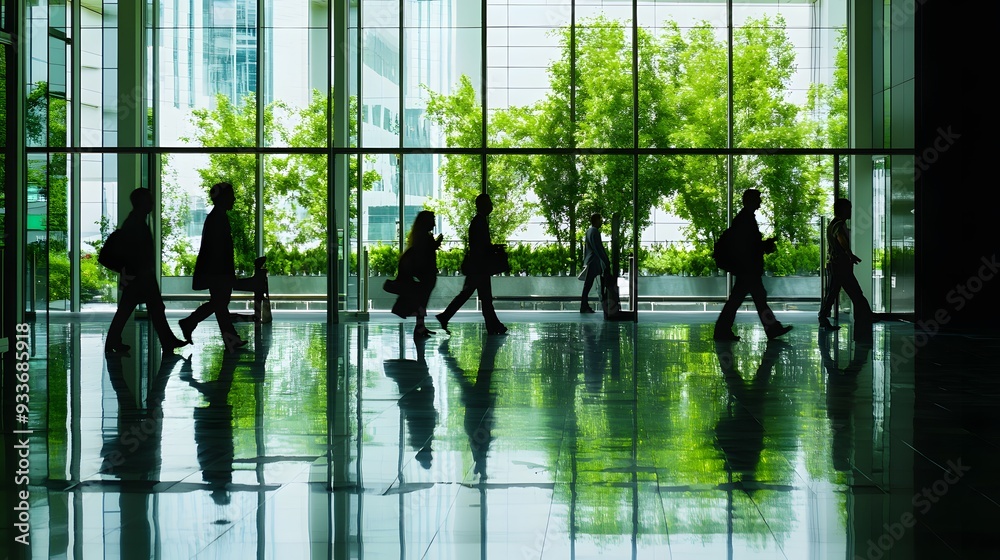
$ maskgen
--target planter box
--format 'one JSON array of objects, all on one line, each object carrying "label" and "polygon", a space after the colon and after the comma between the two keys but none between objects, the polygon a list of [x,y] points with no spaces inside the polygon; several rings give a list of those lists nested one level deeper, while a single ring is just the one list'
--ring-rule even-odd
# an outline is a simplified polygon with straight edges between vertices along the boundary
[{"label": "planter box", "polygon": [[[531,277],[513,276],[496,276],[491,279],[495,297],[512,299],[494,302],[497,309],[576,310],[583,283],[574,276]],[[718,302],[706,305],[699,297],[709,301],[726,297],[726,277],[641,276],[638,281],[641,310],[707,310],[719,308]],[[269,281],[270,293],[275,296],[282,296],[282,301],[272,301],[274,309],[326,309],[326,302],[315,302],[315,295],[327,293],[329,284],[326,276],[270,276]],[[808,307],[818,307],[820,294],[820,280],[818,276],[806,277],[765,277],[764,281],[769,297],[778,300],[786,298],[815,298],[814,304]],[[168,306],[190,308],[193,302],[208,300],[207,291],[195,291],[191,289],[191,277],[163,277],[161,283],[162,293],[176,297],[191,296],[191,300],[180,306],[173,305]],[[429,304],[431,310],[444,309],[463,287],[465,276],[439,276]],[[387,276],[374,276],[369,279],[368,297],[372,311],[389,311],[397,296],[383,291],[381,287]],[[357,278],[351,276],[340,300],[346,299],[350,309],[356,308]],[[623,300],[628,297],[628,280],[620,277],[619,283]],[[478,309],[477,295],[473,296],[462,308],[468,310]],[[589,295],[595,305],[598,291],[596,285]],[[232,307],[235,311],[249,302],[234,302]],[[313,297],[298,301],[291,297],[297,294]],[[662,298],[661,302],[650,302],[646,298]]]}]

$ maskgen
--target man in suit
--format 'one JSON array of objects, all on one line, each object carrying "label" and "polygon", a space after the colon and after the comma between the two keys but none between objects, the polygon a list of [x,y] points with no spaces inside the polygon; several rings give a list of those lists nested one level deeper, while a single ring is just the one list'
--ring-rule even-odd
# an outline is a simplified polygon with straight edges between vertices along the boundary
[{"label": "man in suit", "polygon": [[595,311],[588,303],[588,297],[596,278],[601,277],[603,283],[606,275],[610,274],[610,261],[602,241],[600,229],[603,224],[603,219],[600,213],[593,213],[590,218],[591,225],[585,233],[584,256],[585,273],[580,312],[585,313],[594,313]]},{"label": "man in suit", "polygon": [[130,195],[132,209],[120,228],[122,237],[127,244],[124,253],[124,265],[120,274],[121,292],[116,312],[110,324],[106,339],[105,352],[110,354],[127,352],[130,348],[122,342],[122,332],[134,309],[141,303],[145,303],[152,327],[156,332],[164,354],[185,345],[186,341],[177,338],[169,327],[165,314],[165,308],[155,274],[156,261],[152,234],[146,220],[153,207],[153,197],[147,188],[137,188]]},{"label": "man in suit", "polygon": [[232,351],[248,344],[236,333],[228,307],[234,290],[260,292],[263,285],[262,269],[258,269],[253,277],[236,278],[234,248],[231,226],[227,212],[233,208],[235,201],[233,186],[227,182],[221,182],[214,185],[209,192],[214,207],[205,219],[199,253],[197,257],[193,278],[193,290],[209,290],[210,299],[185,318],[179,322],[185,340],[190,344],[192,333],[199,323],[214,313],[228,351]]},{"label": "man in suit", "polygon": [[478,291],[488,335],[503,335],[509,330],[498,318],[492,300],[491,275],[488,269],[489,264],[497,252],[497,247],[492,244],[488,220],[494,206],[489,195],[484,193],[477,196],[475,201],[477,212],[470,224],[468,232],[469,243],[468,247],[467,262],[463,263],[463,272],[466,276],[463,288],[443,312],[436,316],[443,330],[449,333],[448,322],[474,292]]},{"label": "man in suit", "polygon": [[776,251],[774,237],[763,239],[754,214],[762,205],[760,190],[748,189],[742,195],[742,208],[733,220],[731,227],[736,247],[735,253],[740,255],[740,262],[733,272],[735,279],[730,296],[725,304],[715,324],[714,339],[720,341],[735,341],[740,339],[732,331],[737,311],[747,295],[751,296],[768,338],[773,339],[790,331],[793,327],[782,325],[775,317],[767,302],[767,294],[762,281],[764,266],[764,255]]}]

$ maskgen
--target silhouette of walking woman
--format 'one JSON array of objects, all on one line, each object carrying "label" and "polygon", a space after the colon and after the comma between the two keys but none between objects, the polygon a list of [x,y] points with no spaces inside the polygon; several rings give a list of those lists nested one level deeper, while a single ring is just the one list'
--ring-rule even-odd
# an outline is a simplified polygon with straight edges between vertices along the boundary
[{"label": "silhouette of walking woman", "polygon": [[433,212],[425,210],[418,213],[407,237],[406,248],[399,258],[397,281],[399,294],[392,309],[393,313],[403,318],[416,316],[416,324],[413,334],[414,338],[428,337],[436,333],[425,326],[426,309],[437,278],[436,250],[441,246],[443,236],[439,235],[435,238],[432,233],[435,223],[435,216]]},{"label": "silhouette of walking woman", "polygon": [[155,255],[152,235],[146,219],[153,207],[153,197],[147,188],[137,188],[130,193],[132,209],[120,228],[122,239],[127,243],[123,247],[124,266],[120,272],[122,288],[117,309],[109,327],[105,344],[105,353],[125,353],[131,348],[122,342],[122,332],[133,310],[141,303],[145,303],[152,327],[156,331],[163,353],[171,353],[174,349],[184,346],[187,342],[176,337],[170,328],[165,315],[165,308],[155,274]]},{"label": "silhouette of walking woman", "polygon": [[477,291],[480,301],[488,333],[492,335],[503,335],[509,330],[498,318],[493,304],[490,265],[495,259],[498,249],[491,241],[488,218],[494,207],[489,195],[484,193],[477,196],[475,200],[477,212],[470,224],[468,232],[469,245],[462,271],[466,276],[462,290],[452,301],[443,312],[435,316],[444,331],[450,334],[448,323],[465,302]]},{"label": "silhouette of walking woman", "polygon": [[599,277],[605,282],[613,281],[610,277],[611,264],[602,242],[600,230],[603,223],[603,217],[598,213],[593,213],[590,218],[591,225],[585,232],[584,257],[585,274],[580,309],[580,313],[594,313],[595,311],[589,304],[587,300],[595,280]]}]

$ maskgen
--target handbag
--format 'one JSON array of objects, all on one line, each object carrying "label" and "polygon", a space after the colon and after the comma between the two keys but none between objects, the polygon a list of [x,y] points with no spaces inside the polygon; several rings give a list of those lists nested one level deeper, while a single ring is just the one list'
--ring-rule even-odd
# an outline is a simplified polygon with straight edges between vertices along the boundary
[{"label": "handbag", "polygon": [[588,269],[586,265],[584,265],[578,276],[578,280],[583,281],[585,280],[587,275]]},{"label": "handbag", "polygon": [[508,255],[504,245],[494,245],[494,251],[491,255],[490,259],[488,263],[487,273],[492,275],[509,272],[511,268]]},{"label": "handbag", "polygon": [[402,290],[401,282],[396,279],[386,279],[383,284],[383,290],[388,293],[398,295],[400,294]]}]

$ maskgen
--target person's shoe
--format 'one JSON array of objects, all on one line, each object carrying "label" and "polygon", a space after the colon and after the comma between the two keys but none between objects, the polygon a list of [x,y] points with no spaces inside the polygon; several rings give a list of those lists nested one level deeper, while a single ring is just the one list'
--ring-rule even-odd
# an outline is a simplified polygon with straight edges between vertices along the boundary
[{"label": "person's shoe", "polygon": [[781,336],[789,332],[793,327],[790,325],[779,325],[766,334],[769,340],[772,340]]},{"label": "person's shoe", "polygon": [[580,313],[595,313],[596,311],[588,304],[583,304],[580,309]]},{"label": "person's shoe", "polygon": [[165,354],[172,354],[175,349],[180,348],[189,344],[188,341],[184,340],[174,337],[173,341],[170,341],[162,346],[162,352]]},{"label": "person's shoe", "polygon": [[840,329],[840,326],[834,325],[827,318],[819,319],[819,326],[821,330],[826,331],[836,331]]},{"label": "person's shoe", "polygon": [[415,338],[427,338],[437,333],[436,332],[429,330],[426,326],[422,326],[414,329],[413,336]]},{"label": "person's shoe", "polygon": [[192,334],[194,330],[196,325],[192,324],[191,320],[189,318],[180,319],[178,323],[181,330],[183,338],[188,344],[193,344],[192,338]]},{"label": "person's shoe", "polygon": [[248,341],[240,338],[238,334],[232,333],[224,333],[223,336],[224,345],[228,351],[232,353],[248,344]]},{"label": "person's shoe", "polygon": [[497,326],[489,329],[487,331],[489,335],[506,335],[509,329],[505,325],[501,324]]},{"label": "person's shoe", "polygon": [[740,340],[740,337],[736,335],[730,331],[719,331],[714,334],[713,338],[715,341],[726,342],[735,342]]},{"label": "person's shoe", "polygon": [[438,320],[442,330],[450,336],[451,332],[448,327],[448,320],[442,314],[438,314],[434,317]]}]

